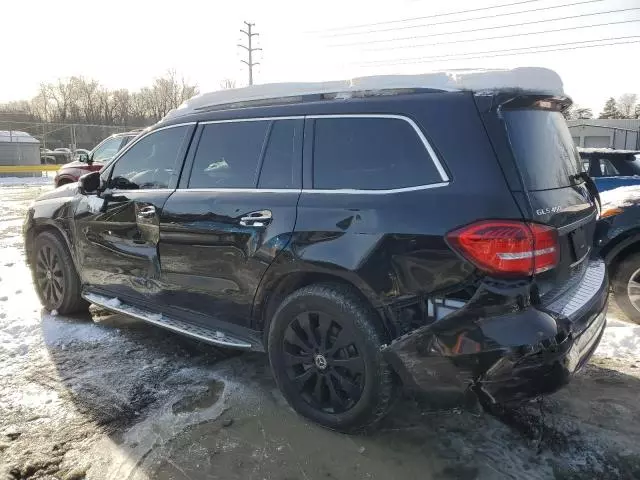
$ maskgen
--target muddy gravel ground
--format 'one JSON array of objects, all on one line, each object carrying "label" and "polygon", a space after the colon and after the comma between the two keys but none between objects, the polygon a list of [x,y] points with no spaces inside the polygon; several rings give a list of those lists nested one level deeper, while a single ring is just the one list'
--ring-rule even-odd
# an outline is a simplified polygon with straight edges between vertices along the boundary
[{"label": "muddy gravel ground", "polygon": [[265,355],[233,353],[198,344],[123,316],[95,310],[90,315],[74,318],[51,315],[40,308],[24,258],[21,234],[22,217],[31,200],[48,185],[0,185],[0,479],[240,479],[525,479],[640,478],[640,328],[612,319],[599,353],[569,387],[555,395],[516,410],[490,415],[479,410],[455,408],[454,404],[434,404],[428,396],[406,393],[377,432],[351,437],[325,430],[297,416],[286,404],[273,383]]}]

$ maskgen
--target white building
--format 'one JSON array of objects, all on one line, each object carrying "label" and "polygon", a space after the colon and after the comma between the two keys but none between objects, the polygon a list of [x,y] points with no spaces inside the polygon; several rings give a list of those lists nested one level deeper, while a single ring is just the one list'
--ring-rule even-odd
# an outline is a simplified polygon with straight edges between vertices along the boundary
[{"label": "white building", "polygon": [[626,150],[640,150],[640,119],[586,119],[584,120],[570,120],[568,123],[574,142],[577,146],[588,148],[612,148]]},{"label": "white building", "polygon": [[40,142],[29,134],[25,132],[17,131],[4,131],[0,130],[0,165],[40,165]]}]

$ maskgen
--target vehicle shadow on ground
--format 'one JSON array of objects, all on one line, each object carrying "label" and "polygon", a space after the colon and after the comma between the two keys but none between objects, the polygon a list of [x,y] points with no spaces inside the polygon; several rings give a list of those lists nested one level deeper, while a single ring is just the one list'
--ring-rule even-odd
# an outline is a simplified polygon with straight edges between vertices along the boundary
[{"label": "vehicle shadow on ground", "polygon": [[72,401],[77,409],[108,432],[120,431],[138,420],[147,408],[164,400],[174,394],[176,389],[184,388],[184,381],[173,378],[182,370],[195,367],[209,368],[220,361],[232,357],[238,353],[219,349],[149,325],[124,315],[104,315],[95,317],[98,321],[94,322],[89,314],[71,317],[53,317],[43,310],[42,317],[42,334],[50,357],[57,371],[58,377],[66,389],[65,396]]},{"label": "vehicle shadow on ground", "polygon": [[[280,395],[270,373],[266,355],[249,353],[237,356],[119,315],[108,316],[95,325],[89,318],[54,318],[44,314],[43,333],[48,350],[69,399],[75,407],[108,434],[116,444],[127,443],[122,433],[133,425],[148,423],[149,429],[141,429],[134,446],[121,448],[128,455],[140,458],[130,478],[247,478],[259,472],[260,478],[431,478],[454,479],[496,478],[640,478],[640,426],[640,378],[614,370],[605,362],[593,362],[564,390],[539,402],[491,415],[479,410],[461,408],[454,398],[437,401],[427,393],[405,392],[377,430],[363,435],[345,435],[325,430],[297,416]],[[212,407],[222,393],[210,378],[191,376],[196,370],[224,370],[225,406],[216,416],[180,427],[145,451],[133,452],[147,431],[162,429],[147,413],[182,394],[182,399],[172,405],[173,414]]]}]

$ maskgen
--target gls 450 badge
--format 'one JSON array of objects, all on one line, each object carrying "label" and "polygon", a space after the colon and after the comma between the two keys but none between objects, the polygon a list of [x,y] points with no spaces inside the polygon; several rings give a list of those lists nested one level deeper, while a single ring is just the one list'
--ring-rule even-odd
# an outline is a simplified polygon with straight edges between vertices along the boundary
[{"label": "gls 450 badge", "polygon": [[550,207],[538,209],[536,210],[536,214],[540,216],[553,213],[557,213],[561,211],[561,206],[553,206],[555,207]]}]

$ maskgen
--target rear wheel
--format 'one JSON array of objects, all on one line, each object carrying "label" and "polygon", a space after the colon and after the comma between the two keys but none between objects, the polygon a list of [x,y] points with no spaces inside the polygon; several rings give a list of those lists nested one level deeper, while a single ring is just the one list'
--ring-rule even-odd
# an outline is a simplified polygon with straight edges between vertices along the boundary
[{"label": "rear wheel", "polygon": [[66,246],[58,236],[51,232],[43,232],[36,237],[32,271],[36,290],[43,305],[49,311],[56,310],[63,315],[87,310],[89,304],[80,296],[81,288],[80,281],[70,254]]},{"label": "rear wheel", "polygon": [[396,387],[391,369],[383,359],[380,349],[383,342],[383,337],[375,311],[347,287],[335,284],[322,284],[305,287],[293,293],[283,301],[271,322],[268,341],[270,362],[278,385],[291,406],[300,414],[328,428],[348,432],[360,430],[373,425],[387,413],[391,405]]},{"label": "rear wheel", "polygon": [[634,253],[623,259],[618,265],[613,274],[612,281],[614,295],[617,303],[630,320],[640,324],[640,253]]}]

